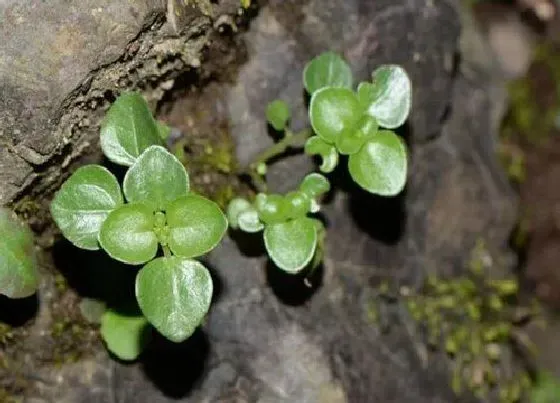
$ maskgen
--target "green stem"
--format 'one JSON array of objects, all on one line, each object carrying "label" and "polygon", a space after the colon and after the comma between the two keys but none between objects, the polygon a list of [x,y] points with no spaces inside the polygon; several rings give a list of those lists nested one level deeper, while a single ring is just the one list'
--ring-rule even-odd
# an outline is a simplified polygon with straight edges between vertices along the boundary
[{"label": "green stem", "polygon": [[285,136],[278,142],[266,149],[256,156],[252,163],[245,169],[241,173],[249,175],[254,185],[259,192],[267,192],[267,185],[262,175],[257,172],[257,167],[261,164],[265,164],[271,159],[284,153],[291,148],[303,148],[307,139],[312,136],[313,132],[308,128],[294,134],[289,128],[285,132]]},{"label": "green stem", "polygon": [[168,246],[166,245],[162,245],[162,248],[164,255],[165,258],[168,258],[172,256],[172,254]]}]

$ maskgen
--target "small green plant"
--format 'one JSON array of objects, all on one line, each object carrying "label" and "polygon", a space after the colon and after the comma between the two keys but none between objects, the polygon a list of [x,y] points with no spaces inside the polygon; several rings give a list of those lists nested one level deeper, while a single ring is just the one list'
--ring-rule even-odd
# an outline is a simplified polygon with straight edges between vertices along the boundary
[{"label": "small green plant", "polygon": [[307,64],[303,73],[303,85],[310,95],[309,118],[313,130],[306,129],[298,133],[293,133],[288,126],[291,115],[289,106],[282,100],[271,101],[266,110],[266,118],[271,127],[285,136],[280,141],[260,154],[249,168],[248,173],[259,192],[253,202],[238,198],[232,200],[228,208],[228,218],[232,228],[252,233],[264,230],[265,247],[272,261],[281,269],[289,273],[297,273],[308,267],[315,268],[320,261],[323,250],[324,227],[321,221],[307,216],[319,211],[319,197],[330,190],[330,184],[326,176],[316,173],[306,176],[298,190],[282,195],[268,193],[265,178],[267,161],[280,155],[291,147],[297,147],[304,142],[304,153],[321,156],[320,172],[327,174],[333,172],[342,156],[348,157],[348,169],[353,181],[370,193],[382,196],[393,196],[404,190],[407,174],[407,155],[405,143],[391,130],[401,126],[407,119],[411,106],[412,89],[410,80],[403,68],[395,65],[383,65],[373,72],[371,82],[363,82],[353,91],[353,79],[350,67],[341,57],[332,52],[326,52],[316,57]]},{"label": "small green plant", "polygon": [[227,218],[215,203],[189,191],[189,177],[183,165],[161,145],[166,130],[154,120],[143,98],[137,94],[124,94],[119,97],[109,110],[101,130],[101,145],[105,154],[111,161],[129,167],[124,178],[122,189],[114,175],[101,165],[88,165],[80,168],[63,184],[51,203],[51,214],[65,237],[76,246],[88,250],[102,249],[115,260],[132,265],[144,265],[136,276],[135,294],[142,315],[123,314],[116,310],[108,310],[102,319],[101,331],[109,349],[122,359],[135,359],[144,346],[145,326],[148,322],[172,342],[180,342],[188,338],[204,318],[209,308],[213,287],[211,276],[207,269],[195,259],[210,251],[220,242],[227,228]]},{"label": "small green plant", "polygon": [[16,299],[28,297],[34,294],[38,286],[39,280],[36,257],[34,248],[33,235],[30,229],[19,220],[15,213],[6,208],[0,208],[0,294],[7,296],[9,298]]},{"label": "small green plant", "polygon": [[76,170],[56,194],[51,204],[51,214],[64,236],[77,247],[89,250],[102,249],[112,258],[125,264],[143,266],[136,275],[135,295],[138,309],[107,309],[101,319],[101,333],[109,350],[122,359],[133,360],[140,354],[150,338],[150,325],[171,341],[180,342],[190,337],[208,312],[213,290],[212,279],[207,269],[195,259],[212,250],[222,239],[228,226],[251,233],[263,231],[266,249],[272,261],[281,269],[291,274],[319,266],[323,256],[325,229],[321,221],[311,216],[320,210],[320,198],[331,189],[328,179],[320,173],[311,173],[304,178],[298,189],[284,195],[268,193],[265,177],[268,161],[301,142],[306,154],[322,156],[321,172],[329,173],[336,167],[341,155],[348,156],[348,169],[354,181],[369,192],[384,196],[394,196],[402,190],[406,181],[407,159],[404,142],[390,130],[404,124],[411,106],[411,83],[403,69],[393,65],[382,66],[373,73],[371,82],[363,82],[353,91],[351,69],[340,56],[328,51],[314,59],[304,68],[304,84],[311,97],[309,114],[312,128],[295,134],[288,127],[291,115],[289,105],[278,99],[267,106],[266,114],[269,124],[284,135],[283,139],[259,155],[243,174],[248,174],[259,193],[252,202],[241,198],[233,199],[227,208],[227,219],[216,203],[190,191],[189,176],[181,162],[163,147],[171,129],[154,119],[145,100],[136,93],[121,94],[109,109],[100,132],[101,149],[110,161],[127,167],[122,186],[109,170],[99,165],[87,165]]}]

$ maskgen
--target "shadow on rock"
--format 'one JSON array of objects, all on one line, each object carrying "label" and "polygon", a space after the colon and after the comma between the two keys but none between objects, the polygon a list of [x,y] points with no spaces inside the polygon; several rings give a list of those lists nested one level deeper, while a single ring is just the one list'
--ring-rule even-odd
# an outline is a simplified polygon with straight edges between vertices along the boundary
[{"label": "shadow on rock", "polygon": [[303,304],[311,298],[322,285],[323,275],[324,270],[322,264],[311,273],[305,271],[299,274],[290,274],[276,267],[272,261],[268,260],[266,267],[267,282],[276,296],[285,304],[293,306],[298,306]]},{"label": "shadow on rock", "polygon": [[26,298],[16,299],[10,299],[0,294],[0,324],[4,323],[10,326],[21,326],[35,317],[39,307],[39,299],[36,293]]},{"label": "shadow on rock", "polygon": [[179,399],[189,395],[203,377],[205,367],[209,354],[209,342],[207,337],[199,327],[189,339],[181,343],[172,343],[154,331],[152,340],[142,357],[142,363],[145,374],[163,394],[170,398]]},{"label": "shadow on rock", "polygon": [[101,300],[112,306],[121,306],[135,300],[134,288],[135,280],[139,267],[124,264],[112,259],[102,251],[88,251],[76,247],[66,240],[61,240],[54,245],[53,256],[56,267],[65,278],[70,286],[81,296]]}]

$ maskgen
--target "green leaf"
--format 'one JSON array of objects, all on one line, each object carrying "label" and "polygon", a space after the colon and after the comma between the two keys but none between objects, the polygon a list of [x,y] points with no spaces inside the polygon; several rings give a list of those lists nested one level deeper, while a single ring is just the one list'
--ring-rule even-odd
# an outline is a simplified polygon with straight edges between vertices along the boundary
[{"label": "green leaf", "polygon": [[310,95],[324,87],[338,87],[351,88],[353,80],[351,70],[347,63],[337,54],[333,52],[326,52],[311,60],[304,68],[303,77],[304,86]]},{"label": "green leaf", "polygon": [[100,333],[109,351],[122,360],[135,360],[142,352],[151,339],[151,328],[147,319],[143,316],[132,316],[113,310],[106,310],[101,319]]},{"label": "green leaf", "polygon": [[239,216],[239,228],[243,231],[249,233],[255,233],[260,231],[264,229],[264,224],[260,221],[258,213],[256,209],[252,208],[242,212]]},{"label": "green leaf", "polygon": [[380,126],[390,129],[396,128],[402,125],[406,120],[410,111],[412,100],[412,86],[409,76],[403,68],[397,65],[383,65],[374,71],[372,75],[372,83],[365,82],[360,84],[358,88],[358,97],[362,106],[370,116],[376,118]]},{"label": "green leaf", "polygon": [[286,125],[291,115],[290,110],[288,105],[285,101],[281,100],[275,100],[267,105],[266,113],[266,117],[268,122],[275,130],[279,131],[283,131],[286,127]]},{"label": "green leaf", "polygon": [[160,146],[151,146],[140,156],[134,164],[127,172],[124,179],[123,186],[124,192],[127,200],[132,203],[139,202],[149,205],[155,210],[165,210],[167,205],[178,198],[187,195],[189,188],[189,177],[184,167],[178,159],[164,148]]},{"label": "green leaf", "polygon": [[55,196],[50,206],[51,215],[65,237],[76,246],[88,250],[99,250],[98,239],[98,232],[103,222],[111,211],[123,204],[123,198],[118,180],[105,168],[98,165],[89,165],[78,168],[74,173],[61,187]]},{"label": "green leaf", "polygon": [[13,212],[5,208],[0,208],[0,293],[10,298],[23,298],[28,297],[34,294],[39,284],[39,278],[33,240],[33,233],[21,222]]},{"label": "green leaf", "polygon": [[160,137],[163,141],[166,141],[169,137],[171,133],[171,127],[170,127],[166,124],[165,123],[160,121],[156,121],[157,129],[158,129],[158,133]]},{"label": "green leaf", "polygon": [[376,119],[364,114],[356,124],[352,130],[347,131],[342,135],[337,138],[336,147],[341,154],[350,155],[359,151],[365,143],[368,140],[374,137],[378,130]]},{"label": "green leaf", "polygon": [[322,160],[320,167],[320,170],[325,173],[332,172],[338,163],[338,153],[335,147],[325,142],[321,137],[317,136],[312,136],[306,142],[304,150],[306,154],[311,155],[320,155]]},{"label": "green leaf", "polygon": [[152,115],[146,102],[140,94],[136,93],[122,93],[109,109],[102,125],[100,133],[100,143],[103,151],[107,158],[117,164],[131,166],[142,153],[145,149],[152,145],[164,145],[158,126]]},{"label": "green leaf", "polygon": [[239,229],[239,216],[243,211],[253,208],[250,202],[244,199],[240,198],[234,198],[229,202],[227,209],[226,214],[228,222],[231,228],[235,229]]},{"label": "green leaf", "polygon": [[305,193],[311,198],[315,198],[323,194],[327,193],[330,189],[330,184],[327,178],[321,174],[315,173],[311,173],[306,176],[303,180],[300,186],[300,190]]},{"label": "green leaf", "polygon": [[154,214],[152,209],[146,205],[142,204],[126,204],[111,212],[101,227],[99,234],[99,242],[102,248],[113,258],[122,262],[130,264],[142,264],[154,258],[158,249],[158,239],[154,231]]},{"label": "green leaf", "polygon": [[354,126],[362,115],[362,111],[356,95],[352,90],[345,88],[334,88],[328,87],[315,92],[311,98],[309,111],[310,119],[313,129],[326,143],[335,144],[339,136],[343,135],[344,132],[352,130]]},{"label": "green leaf", "polygon": [[160,333],[173,342],[181,342],[190,337],[197,327],[201,324],[209,309],[213,291],[213,283],[209,272],[203,265],[196,261],[175,256],[164,258],[157,258],[141,269],[136,278],[136,296],[140,307],[146,318]]},{"label": "green leaf", "polygon": [[281,222],[288,218],[288,212],[289,208],[285,199],[284,196],[277,194],[269,194],[259,193],[256,197],[255,204],[260,220],[266,224]]},{"label": "green leaf", "polygon": [[349,171],[354,181],[366,190],[372,193],[384,196],[392,196],[401,192],[405,185],[407,173],[407,161],[406,148],[404,143],[395,133],[385,130],[379,132],[374,138],[369,141],[364,146],[358,153],[354,154],[349,157]]},{"label": "green leaf", "polygon": [[294,274],[300,271],[308,265],[313,258],[317,244],[317,234],[316,227],[313,220],[307,217],[303,217],[298,219],[266,226],[264,233],[265,246],[269,255],[276,266],[285,271]]},{"label": "green leaf", "polygon": [[289,209],[288,217],[291,219],[301,217],[306,215],[310,211],[311,207],[311,199],[306,193],[299,191],[293,191],[286,194],[285,198]]},{"label": "green leaf", "polygon": [[168,244],[172,252],[177,255],[187,258],[191,258],[200,256],[212,250],[221,240],[226,232],[228,223],[226,217],[217,204],[199,195],[191,194],[178,199],[169,205],[166,213],[168,226],[170,230],[169,235]]}]

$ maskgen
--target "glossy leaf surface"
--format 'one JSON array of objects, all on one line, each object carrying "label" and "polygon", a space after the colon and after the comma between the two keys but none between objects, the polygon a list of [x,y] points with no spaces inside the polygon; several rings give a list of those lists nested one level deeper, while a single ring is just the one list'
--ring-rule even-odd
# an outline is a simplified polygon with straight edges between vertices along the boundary
[{"label": "glossy leaf surface", "polygon": [[136,296],[140,307],[146,318],[160,333],[173,342],[181,342],[187,339],[201,323],[209,310],[213,291],[212,279],[207,269],[200,263],[193,260],[173,256],[165,258],[157,258],[141,269],[136,278]]},{"label": "glossy leaf surface", "polygon": [[123,199],[119,183],[113,174],[103,167],[98,165],[87,165],[77,169],[71,177],[64,183],[56,194],[50,206],[51,215],[65,237],[76,246],[88,250],[99,250],[98,239],[98,232],[103,222],[111,211],[123,204]]},{"label": "glossy leaf surface", "polygon": [[354,154],[349,157],[349,171],[354,181],[363,188],[371,193],[386,196],[393,196],[401,192],[405,185],[407,173],[407,161],[406,148],[404,143],[395,133],[385,130],[379,132],[372,140],[368,141],[358,153]]},{"label": "glossy leaf surface", "polygon": [[265,246],[270,257],[276,266],[285,271],[293,274],[299,272],[309,264],[313,258],[317,243],[317,234],[316,227],[312,219],[305,217],[297,219],[265,226],[264,235]]},{"label": "glossy leaf surface", "polygon": [[312,94],[318,90],[325,87],[338,87],[351,88],[353,79],[351,70],[348,64],[337,54],[333,52],[326,52],[311,60],[304,68],[303,77],[304,86],[309,94]]},{"label": "glossy leaf surface", "polygon": [[153,210],[165,210],[167,205],[178,198],[187,195],[189,188],[189,179],[186,171],[184,167],[178,159],[164,148],[160,146],[151,146],[140,156],[134,164],[127,172],[124,180],[123,187],[127,201],[133,203],[138,201],[151,206]]},{"label": "glossy leaf surface", "polygon": [[395,65],[384,65],[375,70],[372,75],[372,83],[365,82],[360,84],[358,88],[358,97],[362,106],[368,114],[376,119],[380,126],[389,129],[393,129],[402,125],[406,120],[410,111],[412,100],[412,87],[410,79],[406,72],[402,67]]},{"label": "glossy leaf surface", "polygon": [[362,115],[362,111],[356,95],[352,90],[345,88],[334,88],[328,87],[315,92],[311,99],[309,113],[311,123],[314,131],[319,136],[327,143],[332,144],[336,143],[338,137],[351,130]]},{"label": "glossy leaf surface", "polygon": [[130,264],[142,264],[154,258],[158,249],[158,239],[154,230],[154,214],[152,209],[143,204],[126,204],[110,213],[103,224],[99,233],[99,242],[102,248],[113,258],[122,262]]},{"label": "glossy leaf surface", "polygon": [[100,142],[102,150],[109,160],[121,165],[130,166],[135,162],[136,158],[140,156],[145,149],[152,145],[162,145],[164,144],[160,134],[160,130],[157,123],[153,117],[145,100],[139,93],[124,93],[117,98],[108,111],[102,125],[100,135]]},{"label": "glossy leaf surface", "polygon": [[217,204],[201,196],[193,194],[188,195],[176,200],[169,205],[166,214],[169,231],[168,245],[174,254],[187,258],[191,258],[200,256],[210,251],[220,242],[226,231],[228,223],[226,217]]}]

